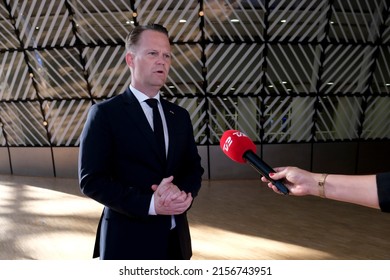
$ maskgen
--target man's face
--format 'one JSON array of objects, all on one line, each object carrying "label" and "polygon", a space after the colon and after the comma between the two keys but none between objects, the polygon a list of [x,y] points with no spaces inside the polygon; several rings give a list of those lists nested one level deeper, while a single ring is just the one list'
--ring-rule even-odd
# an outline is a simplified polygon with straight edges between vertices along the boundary
[{"label": "man's face", "polygon": [[171,63],[171,48],[169,40],[166,35],[160,32],[150,30],[146,30],[141,35],[139,42],[134,51],[126,54],[126,62],[131,69],[132,77],[131,83],[134,87],[148,95],[154,95],[165,84]]}]

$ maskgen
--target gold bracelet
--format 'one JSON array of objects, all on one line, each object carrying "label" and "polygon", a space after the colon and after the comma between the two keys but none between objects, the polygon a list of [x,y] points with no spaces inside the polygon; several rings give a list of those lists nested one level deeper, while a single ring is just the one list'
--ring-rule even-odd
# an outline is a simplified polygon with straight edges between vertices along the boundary
[{"label": "gold bracelet", "polygon": [[319,196],[323,198],[326,198],[325,191],[325,183],[326,177],[329,175],[325,173],[321,175],[321,178],[318,183],[319,189]]}]

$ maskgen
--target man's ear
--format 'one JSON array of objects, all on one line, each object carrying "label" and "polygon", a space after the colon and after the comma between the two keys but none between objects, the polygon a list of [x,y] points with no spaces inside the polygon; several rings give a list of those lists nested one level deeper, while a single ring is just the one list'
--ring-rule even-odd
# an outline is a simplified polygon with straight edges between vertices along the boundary
[{"label": "man's ear", "polygon": [[133,66],[133,54],[132,56],[131,52],[127,52],[125,57],[126,61],[126,63],[129,67]]}]

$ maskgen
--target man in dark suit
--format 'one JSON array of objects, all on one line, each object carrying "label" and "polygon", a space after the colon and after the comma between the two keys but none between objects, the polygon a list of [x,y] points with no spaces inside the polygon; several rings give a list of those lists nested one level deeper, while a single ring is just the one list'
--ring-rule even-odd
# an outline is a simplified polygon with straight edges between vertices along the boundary
[{"label": "man in dark suit", "polygon": [[[160,98],[160,89],[165,84],[171,63],[171,48],[167,30],[162,26],[161,25],[136,26],[126,39],[126,61],[131,73],[131,84],[125,92],[101,103],[91,106],[81,137],[79,160],[79,176],[80,188],[84,194],[104,205],[104,209],[99,223],[95,247],[94,256],[103,259],[190,259],[192,255],[189,227],[186,214],[201,186],[203,170],[193,134],[193,129],[189,113],[184,109],[172,103]],[[162,121],[163,139],[158,141],[155,135],[157,125],[152,121],[157,115],[147,102],[151,98],[157,99],[158,108]],[[158,147],[161,142],[163,147],[161,152]]]}]

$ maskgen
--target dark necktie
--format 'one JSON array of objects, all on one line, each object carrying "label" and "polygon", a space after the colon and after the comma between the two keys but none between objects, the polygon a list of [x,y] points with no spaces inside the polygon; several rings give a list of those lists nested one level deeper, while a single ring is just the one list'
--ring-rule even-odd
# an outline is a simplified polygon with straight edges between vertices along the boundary
[{"label": "dark necktie", "polygon": [[163,127],[161,116],[158,107],[158,100],[153,98],[149,98],[151,99],[146,100],[146,102],[153,110],[153,122],[154,132],[157,142],[159,151],[160,151],[163,156],[164,159],[166,159],[165,144],[164,132]]}]

